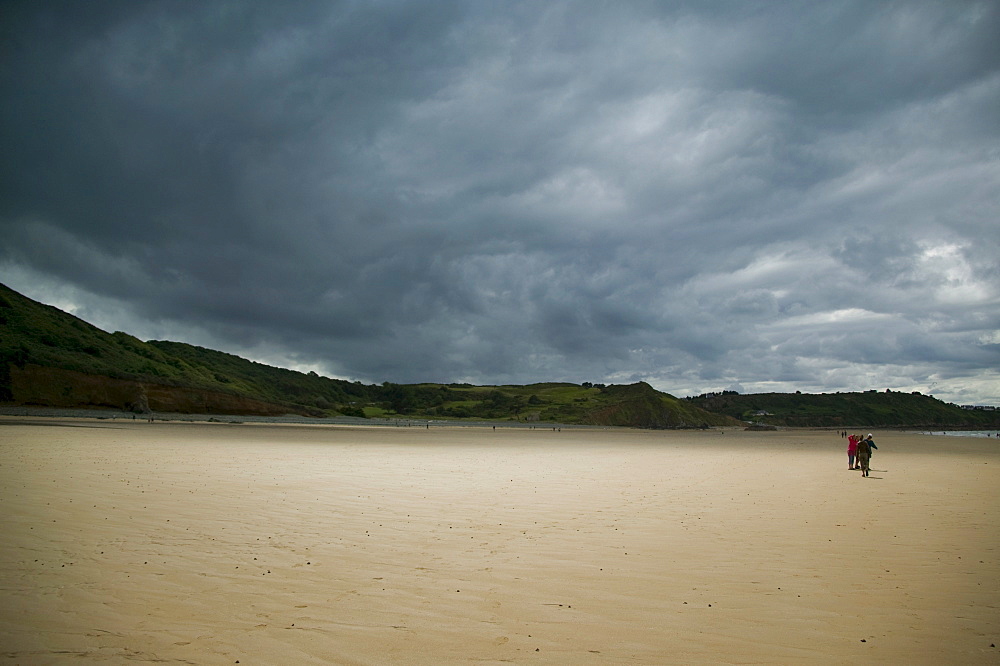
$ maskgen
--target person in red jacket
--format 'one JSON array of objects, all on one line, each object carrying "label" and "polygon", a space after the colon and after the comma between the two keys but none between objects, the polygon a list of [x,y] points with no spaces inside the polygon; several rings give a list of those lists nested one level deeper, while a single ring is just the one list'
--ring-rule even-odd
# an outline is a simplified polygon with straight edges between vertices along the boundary
[{"label": "person in red jacket", "polygon": [[857,452],[858,440],[858,435],[851,434],[848,438],[848,447],[847,451],[849,463],[849,470],[855,470],[859,468],[855,464],[855,460]]}]

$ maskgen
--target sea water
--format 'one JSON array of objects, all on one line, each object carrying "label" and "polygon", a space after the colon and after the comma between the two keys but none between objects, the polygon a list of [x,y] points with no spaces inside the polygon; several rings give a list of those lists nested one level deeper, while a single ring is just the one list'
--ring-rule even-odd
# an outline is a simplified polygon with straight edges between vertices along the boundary
[{"label": "sea water", "polygon": [[920,434],[937,435],[968,437],[987,437],[992,438],[1000,436],[1000,431],[994,430],[948,430],[944,431],[925,431]]}]

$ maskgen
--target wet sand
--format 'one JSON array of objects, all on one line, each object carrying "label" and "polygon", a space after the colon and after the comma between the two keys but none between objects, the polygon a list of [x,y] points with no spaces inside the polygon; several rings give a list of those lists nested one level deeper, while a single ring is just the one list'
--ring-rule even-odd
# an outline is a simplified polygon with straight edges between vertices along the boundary
[{"label": "wet sand", "polygon": [[833,433],[806,430],[773,433],[435,428],[371,428],[129,422],[0,417],[0,658],[19,664],[165,662],[208,664],[428,664],[464,663],[655,664],[1000,663],[1000,530],[1000,442],[877,431],[871,478],[847,470],[846,443]]}]

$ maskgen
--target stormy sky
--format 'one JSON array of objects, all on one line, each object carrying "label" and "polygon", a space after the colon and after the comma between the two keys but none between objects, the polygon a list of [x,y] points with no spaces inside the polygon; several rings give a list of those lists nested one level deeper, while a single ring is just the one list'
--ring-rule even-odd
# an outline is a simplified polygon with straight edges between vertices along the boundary
[{"label": "stormy sky", "polygon": [[415,1],[53,2],[0,3],[0,282],[110,331],[194,343],[276,365],[360,381],[508,383],[547,381],[626,383],[642,380],[679,397],[713,390],[830,392],[878,389],[921,391],[956,403],[1000,404],[1000,2],[910,1]]}]

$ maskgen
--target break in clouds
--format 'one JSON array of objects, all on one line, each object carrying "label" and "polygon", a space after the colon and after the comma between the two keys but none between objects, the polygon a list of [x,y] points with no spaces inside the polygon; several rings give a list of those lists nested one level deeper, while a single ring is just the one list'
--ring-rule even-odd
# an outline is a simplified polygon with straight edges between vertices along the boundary
[{"label": "break in clouds", "polygon": [[628,2],[7,2],[0,7],[0,282],[109,330],[200,344],[269,363],[367,382],[465,381],[482,384],[644,380],[679,397],[714,390],[766,391],[917,390],[960,403],[1000,403],[1000,6],[993,2],[720,2]]}]

